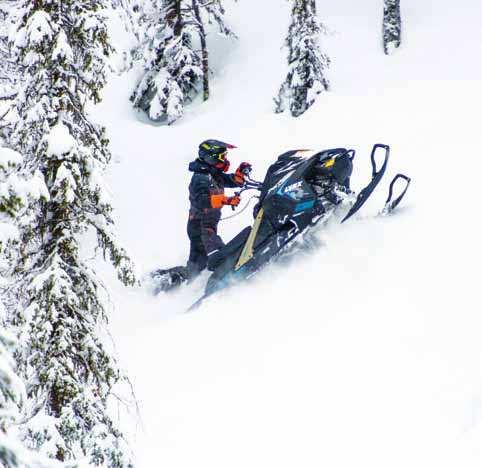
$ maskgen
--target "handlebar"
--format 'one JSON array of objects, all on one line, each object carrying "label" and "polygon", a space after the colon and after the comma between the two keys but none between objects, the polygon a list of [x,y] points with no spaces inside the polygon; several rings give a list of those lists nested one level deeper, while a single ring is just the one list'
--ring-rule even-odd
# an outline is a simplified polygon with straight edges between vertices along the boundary
[{"label": "handlebar", "polygon": [[[245,179],[245,183],[241,189],[235,192],[235,196],[240,196],[242,192],[249,190],[261,190],[261,188],[263,184],[262,182],[259,182],[249,178],[250,177],[246,177]],[[234,211],[236,206],[232,206],[232,210]]]},{"label": "handlebar", "polygon": [[264,183],[256,181],[248,177],[246,178],[245,179],[245,183],[241,191],[253,189],[260,190],[263,184]]}]

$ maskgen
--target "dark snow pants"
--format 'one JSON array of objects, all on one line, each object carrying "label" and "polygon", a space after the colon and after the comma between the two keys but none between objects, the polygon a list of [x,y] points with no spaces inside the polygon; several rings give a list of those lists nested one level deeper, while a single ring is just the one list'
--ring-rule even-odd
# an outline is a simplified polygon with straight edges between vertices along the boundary
[{"label": "dark snow pants", "polygon": [[224,243],[217,233],[217,228],[220,218],[220,210],[209,209],[201,213],[199,212],[195,213],[191,212],[189,218],[187,226],[187,231],[190,241],[190,252],[188,266],[190,276],[194,276],[206,268],[209,254],[223,247]]}]

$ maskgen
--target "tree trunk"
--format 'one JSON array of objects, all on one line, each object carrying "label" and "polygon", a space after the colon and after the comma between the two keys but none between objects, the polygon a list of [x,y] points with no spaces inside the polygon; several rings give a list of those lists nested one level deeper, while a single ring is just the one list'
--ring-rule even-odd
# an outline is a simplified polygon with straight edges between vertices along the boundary
[{"label": "tree trunk", "polygon": [[174,35],[177,37],[181,35],[183,25],[182,22],[182,15],[181,0],[175,0],[175,12],[176,22],[174,28]]},{"label": "tree trunk", "polygon": [[195,18],[198,24],[199,35],[200,39],[202,55],[203,84],[203,100],[206,101],[208,100],[210,95],[209,84],[209,64],[206,37],[205,31],[200,12],[199,6],[196,0],[192,0],[192,4]]}]

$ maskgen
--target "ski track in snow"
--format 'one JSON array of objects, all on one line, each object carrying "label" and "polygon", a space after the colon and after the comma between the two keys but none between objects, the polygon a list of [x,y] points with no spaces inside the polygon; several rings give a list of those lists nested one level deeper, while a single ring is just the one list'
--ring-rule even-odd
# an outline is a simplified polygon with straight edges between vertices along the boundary
[{"label": "ski track in snow", "polygon": [[[139,467],[316,467],[479,467],[482,462],[482,324],[478,286],[481,230],[479,226],[480,122],[478,111],[482,104],[481,4],[477,1],[467,1],[464,8],[450,2],[403,1],[404,38],[402,47],[389,57],[382,55],[380,1],[343,0],[320,3],[320,15],[333,34],[322,42],[333,63],[330,78],[333,89],[299,119],[272,114],[272,101],[285,71],[285,55],[280,49],[288,25],[289,3],[268,0],[256,3],[256,15],[247,1],[227,5],[239,42],[211,37],[212,100],[189,107],[183,120],[168,128],[149,124],[131,109],[127,98],[134,84],[135,71],[113,79],[95,115],[108,126],[115,162],[110,178],[121,236],[140,272],[185,263],[189,245],[185,229],[188,208],[187,187],[191,175],[186,171],[200,140],[216,137],[240,146],[231,155],[232,167],[245,160],[254,164],[254,178],[261,179],[267,167],[283,150],[297,148],[354,147],[357,151],[352,188],[362,188],[370,175],[369,153],[374,142],[391,144],[392,152],[386,177],[358,216],[341,226],[332,223],[318,234],[323,247],[279,265],[271,265],[253,281],[214,296],[192,314],[183,314],[187,307],[202,294],[204,277],[174,293],[153,298],[141,290],[123,290],[103,264],[116,308],[110,322],[120,359],[132,381],[140,406],[141,426],[124,416],[122,422],[130,435]],[[384,201],[389,179],[400,170],[412,176],[412,185],[396,216],[375,218]],[[221,235],[226,241],[251,221],[251,209],[221,225]]]}]

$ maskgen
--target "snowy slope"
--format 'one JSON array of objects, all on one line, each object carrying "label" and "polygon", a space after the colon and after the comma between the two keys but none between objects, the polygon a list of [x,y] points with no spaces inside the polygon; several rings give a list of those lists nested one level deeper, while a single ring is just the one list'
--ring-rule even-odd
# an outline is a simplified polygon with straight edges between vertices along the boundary
[{"label": "snowy slope", "polygon": [[[482,56],[481,3],[467,0],[462,8],[451,1],[403,0],[404,45],[393,57],[383,57],[380,30],[381,0],[320,0],[320,15],[333,34],[323,42],[334,63],[330,76],[333,89],[299,120],[272,113],[272,99],[284,74],[284,56],[280,49],[288,24],[289,3],[268,0],[228,4],[233,26],[241,39],[236,43],[212,36],[213,97],[208,103],[192,105],[184,119],[170,128],[151,125],[130,109],[128,98],[136,72],[113,79],[96,116],[108,126],[116,162],[110,178],[122,237],[141,272],[185,262],[188,249],[186,233],[188,164],[200,140],[213,137],[239,145],[231,158],[233,165],[247,159],[254,164],[257,179],[280,152],[295,147],[323,148],[345,146],[358,149],[353,188],[362,187],[370,173],[368,154],[372,144],[380,141],[393,147],[389,176],[402,169],[414,178],[403,208],[392,218],[372,218],[384,200],[386,183],[355,220],[319,233],[323,247],[284,266],[272,265],[253,284],[241,286],[215,297],[193,314],[182,313],[202,292],[202,280],[174,294],[153,298],[141,290],[125,290],[110,280],[116,312],[110,319],[121,360],[133,382],[140,405],[141,427],[130,426],[138,467],[355,466],[385,467],[480,466],[482,459],[482,350],[478,264],[480,260],[479,193]],[[251,221],[249,210],[221,227],[226,240]]]}]

